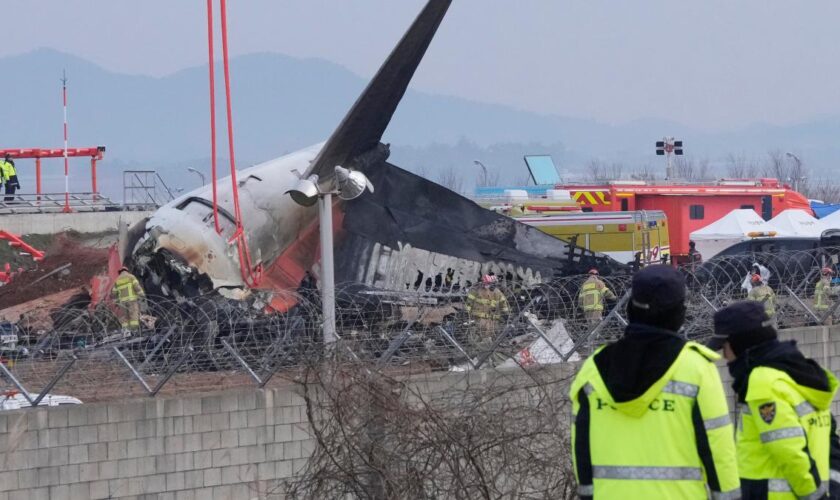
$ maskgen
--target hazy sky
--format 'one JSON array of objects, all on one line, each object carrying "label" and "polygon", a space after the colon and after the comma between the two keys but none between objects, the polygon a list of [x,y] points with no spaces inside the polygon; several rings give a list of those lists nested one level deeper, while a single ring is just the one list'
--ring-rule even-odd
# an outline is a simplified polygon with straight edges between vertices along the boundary
[{"label": "hazy sky", "polygon": [[[414,81],[415,88],[547,113],[596,119],[613,124],[647,117],[668,119],[710,130],[735,128],[756,122],[787,124],[840,112],[840,2],[825,0],[794,2],[787,0],[707,0],[700,2],[642,0],[623,2],[612,0],[456,0]],[[0,11],[4,29],[0,57],[47,46],[77,55],[116,71],[160,76],[206,62],[206,3],[202,0],[40,0],[36,2],[3,2]],[[299,57],[316,57],[333,61],[367,77],[373,73],[425,2],[417,0],[229,0],[230,42],[232,53],[279,52]],[[27,75],[2,75],[22,79]]]}]

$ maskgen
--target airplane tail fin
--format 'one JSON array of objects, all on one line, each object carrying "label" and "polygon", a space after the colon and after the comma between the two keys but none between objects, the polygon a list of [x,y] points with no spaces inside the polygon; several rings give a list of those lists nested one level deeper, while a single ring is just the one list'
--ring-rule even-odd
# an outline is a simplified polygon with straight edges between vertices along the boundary
[{"label": "airplane tail fin", "polygon": [[322,181],[332,177],[335,165],[344,165],[353,158],[374,148],[379,142],[441,22],[451,3],[451,0],[430,0],[427,4],[330,137],[304,176],[317,174]]}]

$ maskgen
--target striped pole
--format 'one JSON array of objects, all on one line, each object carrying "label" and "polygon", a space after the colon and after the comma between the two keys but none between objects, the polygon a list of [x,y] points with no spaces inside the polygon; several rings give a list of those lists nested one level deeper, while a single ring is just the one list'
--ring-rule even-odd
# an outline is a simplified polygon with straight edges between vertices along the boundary
[{"label": "striped pole", "polygon": [[64,122],[63,126],[64,144],[64,164],[65,186],[65,205],[63,209],[64,213],[72,212],[69,202],[69,168],[68,145],[68,131],[67,108],[67,91],[66,82],[67,84],[66,72],[63,72],[62,83],[63,105]]}]

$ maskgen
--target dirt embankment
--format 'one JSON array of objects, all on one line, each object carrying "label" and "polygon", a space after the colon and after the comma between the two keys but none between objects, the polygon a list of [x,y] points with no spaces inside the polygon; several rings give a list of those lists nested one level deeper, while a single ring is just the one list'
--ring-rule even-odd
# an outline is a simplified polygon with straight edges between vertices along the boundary
[{"label": "dirt embankment", "polygon": [[[46,257],[33,268],[16,275],[11,283],[0,287],[0,310],[65,290],[78,288],[88,285],[92,277],[107,270],[108,250],[104,248],[96,248],[88,246],[72,235],[63,234],[56,236],[46,251]],[[45,278],[50,273],[68,264],[70,266]]]}]

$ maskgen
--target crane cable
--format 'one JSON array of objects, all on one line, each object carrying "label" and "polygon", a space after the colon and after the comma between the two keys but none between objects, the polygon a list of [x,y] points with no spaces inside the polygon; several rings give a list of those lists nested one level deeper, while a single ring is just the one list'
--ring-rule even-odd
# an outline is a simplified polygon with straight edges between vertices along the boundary
[{"label": "crane cable", "polygon": [[[230,172],[234,210],[235,231],[228,241],[229,245],[236,242],[240,266],[240,270],[243,280],[248,287],[254,287],[258,286],[262,276],[262,264],[253,265],[242,222],[236,173],[230,83],[227,30],[226,0],[220,0],[220,11],[224,78],[225,84],[226,114],[230,168]],[[214,215],[217,231],[221,232],[218,223],[218,212],[216,195],[215,144],[215,100],[213,78],[214,80],[212,54],[212,0],[208,0],[208,22],[209,34],[208,38],[211,70],[210,76],[211,84],[211,126],[213,157],[213,170],[212,175],[214,195]]]},{"label": "crane cable", "polygon": [[211,146],[211,167],[212,189],[213,211],[214,224],[217,234],[221,234],[222,230],[220,226],[218,215],[217,186],[217,166],[216,133],[215,98],[215,78],[213,28],[213,19],[212,8],[213,0],[207,0],[208,45],[209,65],[209,78],[210,112]]}]

